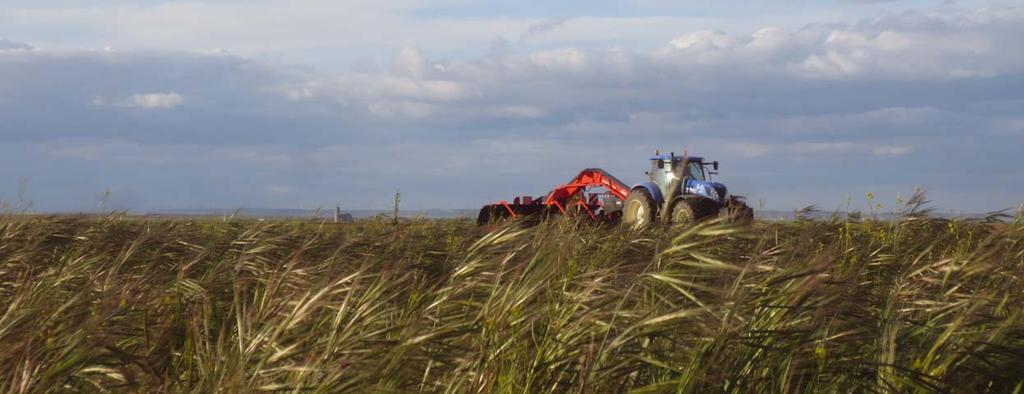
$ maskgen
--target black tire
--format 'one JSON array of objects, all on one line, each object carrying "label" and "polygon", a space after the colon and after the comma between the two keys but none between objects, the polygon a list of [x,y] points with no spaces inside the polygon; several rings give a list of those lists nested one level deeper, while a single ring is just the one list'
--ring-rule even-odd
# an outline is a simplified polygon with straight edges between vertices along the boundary
[{"label": "black tire", "polygon": [[690,200],[681,198],[676,200],[671,209],[671,214],[670,218],[673,225],[687,225],[692,223],[699,219],[697,210]]},{"label": "black tire", "polygon": [[509,220],[511,216],[508,211],[503,205],[494,204],[485,206],[481,209],[478,215],[477,222],[478,225],[483,225],[499,223]]},{"label": "black tire", "polygon": [[642,228],[648,226],[653,223],[656,217],[656,205],[654,200],[646,190],[642,189],[634,189],[628,195],[623,204],[622,217],[622,223],[634,228]]},{"label": "black tire", "polygon": [[477,221],[477,225],[484,225],[488,224],[491,220],[491,206],[484,206],[479,210]]}]

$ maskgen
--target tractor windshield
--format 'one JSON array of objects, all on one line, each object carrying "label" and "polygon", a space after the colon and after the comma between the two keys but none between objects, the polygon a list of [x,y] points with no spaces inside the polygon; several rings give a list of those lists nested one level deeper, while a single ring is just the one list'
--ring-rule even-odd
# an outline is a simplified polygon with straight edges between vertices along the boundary
[{"label": "tractor windshield", "polygon": [[688,175],[692,178],[699,180],[705,180],[703,169],[703,165],[699,162],[695,161],[689,161],[687,164],[687,169]]}]

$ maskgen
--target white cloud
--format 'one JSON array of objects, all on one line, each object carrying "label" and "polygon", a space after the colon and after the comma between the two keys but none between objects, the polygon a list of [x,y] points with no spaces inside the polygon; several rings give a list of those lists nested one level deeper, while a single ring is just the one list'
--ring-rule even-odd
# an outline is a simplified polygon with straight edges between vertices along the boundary
[{"label": "white cloud", "polygon": [[422,79],[385,75],[356,74],[339,77],[329,85],[323,85],[322,88],[330,89],[334,94],[347,99],[358,99],[371,100],[383,98],[390,98],[435,101],[441,102],[462,100],[473,97],[476,93],[470,84],[457,81],[438,79]]},{"label": "white cloud", "polygon": [[158,93],[136,94],[131,96],[129,100],[124,103],[124,106],[148,109],[168,109],[176,107],[184,103],[184,97],[178,93],[170,92],[168,93]]},{"label": "white cloud", "polygon": [[709,30],[702,30],[695,32],[686,34],[673,39],[668,44],[676,49],[689,50],[727,49],[737,46],[737,38],[717,31]]},{"label": "white cloud", "polygon": [[[103,95],[95,95],[88,101],[92,106],[101,107],[109,105],[116,107],[151,109],[170,109],[179,106],[184,103],[186,97],[174,92],[156,93],[134,94],[123,100],[111,102]],[[291,98],[291,92],[289,92],[289,98]]]},{"label": "white cloud", "polygon": [[564,49],[536,52],[529,55],[528,59],[531,64],[545,70],[556,70],[583,71],[591,66],[594,60],[590,58],[591,54],[585,51],[573,48]]},{"label": "white cloud", "polygon": [[745,45],[749,48],[769,51],[775,51],[793,39],[789,36],[784,29],[777,27],[765,27],[755,31],[750,37],[750,41]]},{"label": "white cloud", "polygon": [[426,67],[426,61],[422,53],[418,48],[406,46],[401,48],[395,61],[396,73],[415,78],[422,78]]},{"label": "white cloud", "polygon": [[897,146],[893,146],[884,145],[872,147],[872,153],[876,156],[898,156],[906,154],[911,150],[907,147]]},{"label": "white cloud", "polygon": [[864,66],[860,62],[870,59],[864,52],[845,53],[830,49],[824,54],[812,54],[801,63],[799,68],[813,76],[828,77],[836,77],[840,78],[849,75],[857,74],[864,70]]}]

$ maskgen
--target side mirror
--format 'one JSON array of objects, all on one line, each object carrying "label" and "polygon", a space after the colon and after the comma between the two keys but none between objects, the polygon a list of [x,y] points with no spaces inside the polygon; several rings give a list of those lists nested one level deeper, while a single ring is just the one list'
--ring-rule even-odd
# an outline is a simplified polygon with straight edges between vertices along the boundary
[{"label": "side mirror", "polygon": [[713,161],[712,164],[714,170],[717,171],[718,171],[719,167],[719,162],[717,161]]}]

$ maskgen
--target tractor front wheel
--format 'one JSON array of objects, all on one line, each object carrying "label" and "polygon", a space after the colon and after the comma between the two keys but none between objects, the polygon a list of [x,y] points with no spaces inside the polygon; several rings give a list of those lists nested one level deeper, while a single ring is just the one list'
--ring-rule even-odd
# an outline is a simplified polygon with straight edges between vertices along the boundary
[{"label": "tractor front wheel", "polygon": [[674,225],[687,225],[695,221],[697,217],[695,208],[688,199],[678,199],[673,205],[671,213],[671,223]]},{"label": "tractor front wheel", "polygon": [[623,204],[623,213],[622,220],[624,224],[636,229],[645,227],[649,225],[654,221],[656,213],[656,205],[653,199],[647,191],[643,189],[634,189],[628,195]]}]

